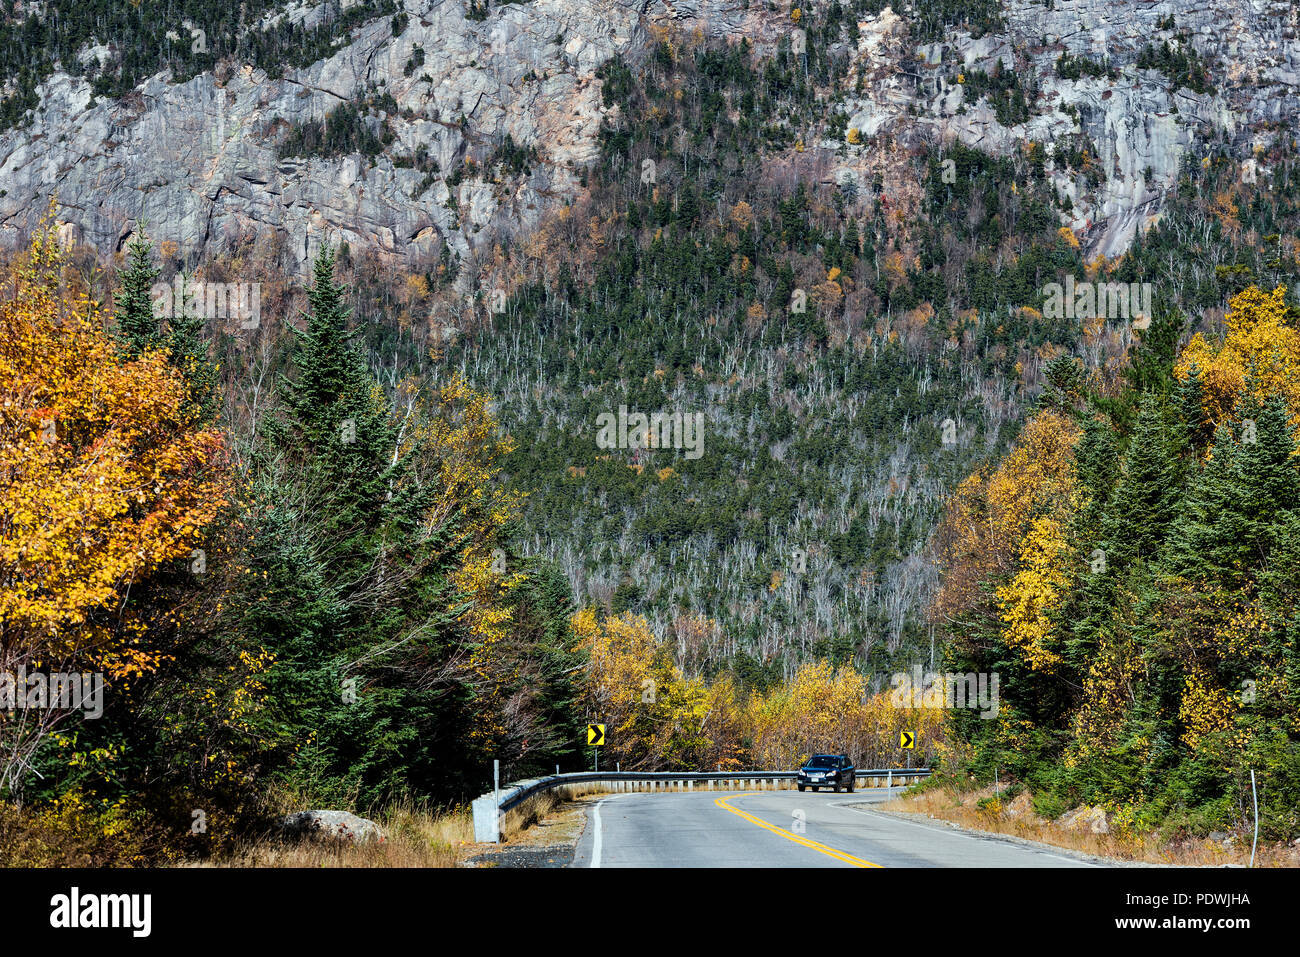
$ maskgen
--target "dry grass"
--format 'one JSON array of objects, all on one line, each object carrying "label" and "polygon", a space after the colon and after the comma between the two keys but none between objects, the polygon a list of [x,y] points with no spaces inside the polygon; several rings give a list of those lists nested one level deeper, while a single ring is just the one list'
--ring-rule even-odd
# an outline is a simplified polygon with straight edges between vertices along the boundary
[{"label": "dry grass", "polygon": [[329,839],[288,841],[277,838],[267,838],[245,844],[227,859],[216,862],[214,866],[251,867],[359,867],[363,868],[394,867],[442,868],[457,866],[473,842],[473,827],[469,809],[460,809],[449,812],[434,812],[408,805],[399,805],[381,816],[377,822],[387,837],[382,843],[356,844]]},{"label": "dry grass", "polygon": [[[212,866],[251,867],[344,867],[377,868],[389,867],[444,868],[456,867],[486,847],[474,843],[472,815],[468,808],[445,812],[433,812],[407,804],[399,806],[379,816],[377,821],[387,837],[383,843],[356,844],[328,839],[290,841],[269,837],[245,844],[234,854]],[[503,816],[501,831],[503,844],[522,840],[526,831],[561,804],[592,794],[603,793],[598,786],[575,785],[536,795]]]},{"label": "dry grass", "polygon": [[[923,815],[955,823],[967,828],[1040,842],[1071,850],[1123,861],[1180,866],[1247,866],[1250,860],[1250,835],[1229,845],[1206,838],[1165,839],[1150,833],[1094,833],[1085,826],[1072,828],[1034,814],[1028,792],[1021,792],[1014,800],[996,799],[992,786],[984,789],[959,792],[951,788],[930,788],[880,804],[881,810]],[[1256,857],[1256,867],[1300,867],[1300,848],[1260,844]],[[976,805],[985,799],[985,807]]]},{"label": "dry grass", "polygon": [[580,784],[564,786],[532,796],[505,814],[502,820],[500,829],[503,844],[517,838],[524,831],[552,812],[561,804],[577,800],[586,796],[607,793],[608,789],[596,784]]}]

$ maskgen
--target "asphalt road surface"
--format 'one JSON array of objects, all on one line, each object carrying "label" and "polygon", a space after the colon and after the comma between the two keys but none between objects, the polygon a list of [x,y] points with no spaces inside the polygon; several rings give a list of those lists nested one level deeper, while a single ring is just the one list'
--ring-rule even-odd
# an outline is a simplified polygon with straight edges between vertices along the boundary
[{"label": "asphalt road surface", "polygon": [[954,829],[941,822],[896,817],[871,810],[869,805],[899,794],[879,788],[852,795],[798,791],[626,793],[610,795],[587,809],[587,821],[571,866],[588,867],[1090,867],[1098,864],[1043,845],[1030,845]]}]

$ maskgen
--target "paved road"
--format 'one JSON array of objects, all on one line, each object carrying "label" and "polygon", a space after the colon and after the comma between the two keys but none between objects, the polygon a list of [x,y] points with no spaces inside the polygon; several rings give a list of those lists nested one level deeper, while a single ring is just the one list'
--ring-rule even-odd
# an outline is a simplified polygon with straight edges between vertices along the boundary
[{"label": "paved road", "polygon": [[956,830],[940,823],[900,818],[871,810],[869,805],[894,797],[882,788],[850,796],[831,792],[717,792],[627,793],[605,797],[587,809],[587,821],[572,867],[1084,867],[1096,865],[1040,845],[1030,846]]}]

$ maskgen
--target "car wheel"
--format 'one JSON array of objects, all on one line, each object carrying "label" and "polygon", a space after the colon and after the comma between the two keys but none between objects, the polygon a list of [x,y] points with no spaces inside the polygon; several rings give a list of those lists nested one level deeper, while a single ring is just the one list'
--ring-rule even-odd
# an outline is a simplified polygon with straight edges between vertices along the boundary
[{"label": "car wheel", "polygon": [[800,792],[804,792],[805,788],[804,784],[799,784],[798,787],[798,791]]},{"label": "car wheel", "polygon": [[841,789],[841,785],[837,784],[835,785],[834,786],[834,791],[835,793],[839,793]]},{"label": "car wheel", "polygon": [[855,785],[853,781],[850,781],[847,786],[847,793],[854,793],[854,789]]}]

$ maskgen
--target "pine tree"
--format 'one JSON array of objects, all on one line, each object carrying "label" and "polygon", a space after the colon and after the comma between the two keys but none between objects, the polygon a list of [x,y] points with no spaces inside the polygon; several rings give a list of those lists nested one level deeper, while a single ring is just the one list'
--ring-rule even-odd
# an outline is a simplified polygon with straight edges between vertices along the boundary
[{"label": "pine tree", "polygon": [[1086,388],[1082,369],[1078,360],[1074,356],[1062,355],[1050,360],[1045,371],[1046,384],[1039,401],[1042,407],[1059,410],[1068,414],[1076,411],[1084,397]]},{"label": "pine tree", "polygon": [[334,279],[335,257],[332,248],[324,247],[315,261],[305,330],[298,332],[293,362],[297,378],[285,384],[286,427],[294,434],[301,453],[308,455],[318,476],[324,503],[328,501],[332,518],[328,526],[334,530],[369,526],[376,519],[399,477],[400,466],[396,452],[397,434],[390,418],[388,402],[369,371],[367,362],[348,327],[349,310],[343,303],[344,288]]},{"label": "pine tree", "polygon": [[1104,554],[1106,543],[1106,515],[1121,477],[1121,463],[1114,432],[1107,422],[1097,416],[1089,416],[1084,422],[1084,433],[1075,449],[1075,469],[1084,502],[1073,518],[1070,536],[1076,550],[1087,564],[1081,566],[1079,587],[1072,592],[1060,618],[1066,660],[1081,674],[1085,674],[1100,642],[1100,633],[1111,613],[1117,585],[1115,577],[1107,573],[1109,568],[1093,571],[1094,556],[1100,548]]},{"label": "pine tree", "polygon": [[1129,561],[1152,556],[1163,541],[1178,504],[1181,483],[1181,468],[1171,449],[1163,405],[1151,392],[1141,398],[1135,431],[1130,441],[1123,477],[1118,486],[1105,522],[1108,564],[1121,566]]},{"label": "pine tree", "polygon": [[1156,308],[1146,330],[1141,331],[1139,342],[1131,352],[1125,374],[1137,394],[1155,391],[1165,395],[1171,390],[1173,379],[1173,367],[1179,338],[1186,323],[1185,317],[1178,309]]},{"label": "pine tree", "polygon": [[1296,444],[1283,399],[1275,397],[1262,404],[1252,399],[1238,403],[1239,422],[1235,429],[1224,423],[1217,429],[1212,457],[1193,485],[1183,513],[1176,524],[1170,546],[1170,568],[1191,580],[1210,580],[1231,588],[1253,575],[1273,550],[1288,514],[1300,506],[1300,475],[1294,455]]},{"label": "pine tree", "polygon": [[136,357],[163,344],[158,318],[154,315],[151,291],[161,271],[152,262],[152,244],[141,233],[128,244],[128,262],[120,277],[120,287],[114,297],[119,336],[131,357]]},{"label": "pine tree", "polygon": [[1178,382],[1176,393],[1176,402],[1183,428],[1185,441],[1194,454],[1198,455],[1206,449],[1213,434],[1213,424],[1205,410],[1204,401],[1204,391],[1199,366],[1194,362],[1190,367],[1186,378]]},{"label": "pine tree", "polygon": [[185,309],[178,306],[168,320],[164,342],[168,349],[171,364],[180,371],[185,378],[191,407],[201,421],[210,421],[215,417],[218,407],[218,375],[216,366],[209,357],[207,345],[202,336],[205,319],[188,315]]},{"label": "pine tree", "polygon": [[333,251],[325,248],[315,262],[305,321],[292,354],[293,378],[283,386],[284,412],[268,424],[257,466],[261,522],[251,560],[258,594],[246,597],[246,628],[264,637],[275,658],[265,683],[285,722],[311,743],[295,758],[294,781],[319,787],[318,800],[380,800],[413,789],[446,794],[477,754],[468,744],[474,690],[459,680],[458,657],[469,651],[459,618],[468,603],[451,578],[465,561],[461,511],[431,529],[425,521],[435,489],[415,483],[401,454],[388,400],[374,379],[349,327],[344,287],[335,280]]},{"label": "pine tree", "polygon": [[1095,416],[1090,416],[1083,422],[1084,432],[1075,451],[1075,466],[1080,488],[1086,499],[1075,520],[1074,533],[1082,541],[1098,541],[1102,534],[1102,519],[1120,478],[1120,460],[1113,430],[1105,421]]}]

